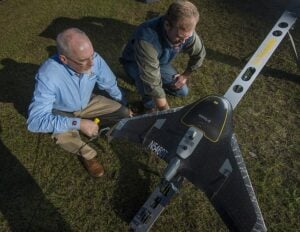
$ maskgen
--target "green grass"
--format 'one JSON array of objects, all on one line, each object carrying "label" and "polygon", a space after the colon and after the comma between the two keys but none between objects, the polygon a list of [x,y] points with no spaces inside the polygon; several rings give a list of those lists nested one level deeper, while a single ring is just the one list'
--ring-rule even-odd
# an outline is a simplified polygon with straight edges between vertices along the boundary
[{"label": "green grass", "polygon": [[[158,183],[165,164],[154,156],[144,151],[140,147],[120,141],[107,144],[105,138],[100,139],[93,144],[99,154],[99,159],[106,168],[106,175],[100,179],[91,179],[80,165],[77,159],[55,145],[48,134],[33,134],[26,130],[26,113],[34,86],[34,75],[41,63],[51,54],[55,52],[55,36],[61,29],[71,26],[81,27],[90,37],[96,50],[104,57],[119,78],[120,85],[127,90],[128,100],[133,101],[140,100],[134,87],[123,80],[125,76],[117,60],[122,46],[137,25],[151,16],[163,13],[171,1],[167,0],[149,4],[131,0],[51,0],[47,1],[33,0],[1,0],[0,5],[0,186],[0,231],[126,231],[130,220]],[[300,157],[299,115],[300,73],[295,62],[289,40],[285,39],[239,105],[234,114],[235,130],[265,221],[269,231],[296,231],[300,226]],[[185,105],[209,94],[224,94],[245,63],[244,58],[256,50],[280,15],[279,10],[257,0],[236,1],[203,0],[195,2],[200,10],[201,18],[197,30],[203,37],[208,53],[203,67],[192,76],[190,96],[183,98],[168,97],[172,107]],[[181,191],[166,209],[153,227],[153,231],[227,231],[226,227],[203,194],[186,181]],[[292,32],[299,51],[300,45],[300,27],[299,21]],[[186,57],[181,56],[175,62],[180,70],[184,69]]]}]

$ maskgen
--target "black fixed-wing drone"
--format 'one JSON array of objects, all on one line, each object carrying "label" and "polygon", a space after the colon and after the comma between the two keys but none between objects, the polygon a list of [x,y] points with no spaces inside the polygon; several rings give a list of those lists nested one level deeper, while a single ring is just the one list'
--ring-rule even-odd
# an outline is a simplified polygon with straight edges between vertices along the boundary
[{"label": "black fixed-wing drone", "polygon": [[214,95],[206,97],[186,106],[121,120],[108,134],[109,139],[119,138],[128,140],[132,142],[139,143],[153,152],[159,157],[168,163],[160,183],[131,221],[130,226],[134,231],[148,231],[175,194],[179,189],[184,179],[188,180],[204,192],[230,231],[248,232],[253,231],[267,231],[254,191],[233,130],[232,113],[239,102],[288,32],[295,23],[300,14],[300,1],[296,0],[284,12],[260,46],[227,91],[223,97]]}]

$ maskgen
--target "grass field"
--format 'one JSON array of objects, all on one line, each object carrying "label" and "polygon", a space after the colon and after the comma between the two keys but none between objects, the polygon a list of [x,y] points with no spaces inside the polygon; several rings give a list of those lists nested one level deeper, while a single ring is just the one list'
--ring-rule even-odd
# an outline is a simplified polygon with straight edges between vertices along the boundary
[{"label": "grass field", "polygon": [[[89,35],[96,49],[105,59],[118,77],[119,84],[127,91],[127,96],[130,102],[137,102],[139,98],[133,85],[124,81],[125,76],[118,62],[118,58],[122,46],[136,26],[144,20],[163,13],[171,1],[163,0],[150,4],[132,0],[91,0],[87,1],[73,0],[0,0],[0,231],[127,231],[130,220],[158,183],[165,166],[164,162],[144,151],[140,147],[120,141],[108,144],[103,136],[93,144],[99,154],[99,159],[106,168],[106,175],[100,179],[92,179],[80,165],[77,159],[55,145],[48,134],[35,134],[28,132],[26,128],[27,108],[31,98],[34,86],[34,75],[40,65],[47,57],[55,52],[55,35],[63,29],[71,26],[79,27]],[[300,137],[299,133],[300,91],[300,72],[296,64],[288,38],[286,38],[275,53],[237,108],[234,115],[235,131],[267,226],[269,231],[292,232],[300,229]],[[201,16],[197,30],[203,38],[208,53],[202,68],[194,74],[190,83],[191,92],[189,96],[184,98],[167,97],[173,107],[185,105],[209,94],[224,94],[246,62],[246,57],[253,53],[268,33],[281,14],[281,10],[268,4],[272,1],[254,0],[195,0]],[[204,195],[186,181],[180,192],[159,218],[151,231],[228,231]],[[291,32],[300,52],[300,21]],[[180,55],[174,64],[181,70],[185,68],[186,57]]]}]

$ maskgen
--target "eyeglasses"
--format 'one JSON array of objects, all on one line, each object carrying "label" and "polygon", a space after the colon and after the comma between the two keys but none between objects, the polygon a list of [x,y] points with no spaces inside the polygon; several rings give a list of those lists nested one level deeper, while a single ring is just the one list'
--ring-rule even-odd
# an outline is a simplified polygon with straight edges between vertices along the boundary
[{"label": "eyeglasses", "polygon": [[95,60],[93,59],[96,58],[97,54],[95,52],[88,58],[80,60],[82,61],[77,61],[67,56],[64,56],[71,61],[79,66],[80,66],[82,67],[87,65],[87,62]]}]

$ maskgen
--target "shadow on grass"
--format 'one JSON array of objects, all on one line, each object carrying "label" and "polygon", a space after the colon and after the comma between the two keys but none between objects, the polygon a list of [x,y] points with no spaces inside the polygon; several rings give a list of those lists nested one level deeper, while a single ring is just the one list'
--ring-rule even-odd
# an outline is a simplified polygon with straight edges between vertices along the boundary
[{"label": "shadow on grass", "polygon": [[56,209],[45,197],[42,191],[38,185],[27,170],[0,140],[0,161],[1,165],[0,170],[0,210],[6,220],[11,231],[71,231],[70,227]]},{"label": "shadow on grass", "polygon": [[[275,24],[281,15],[288,5],[289,1],[283,0],[248,0],[244,1],[230,0],[221,2],[217,0],[213,0],[214,3],[224,10],[225,9],[230,13],[235,13],[239,12],[240,14],[249,15],[254,18],[261,20],[271,26],[266,31],[265,38],[269,32]],[[276,68],[272,68],[267,65],[262,69],[261,74],[263,75],[294,82],[299,83],[300,79],[299,71],[300,65],[293,50],[292,44],[287,35],[286,34],[286,38],[282,41],[280,46],[286,45],[290,46],[290,55],[294,57],[294,61],[298,66],[298,71],[296,74],[287,72]],[[254,48],[253,52],[246,57],[242,59],[237,58],[223,53],[218,52],[210,48],[207,48],[207,59],[214,60],[232,66],[243,68],[251,57],[255,52],[258,47],[263,41],[264,40],[258,41],[258,46]],[[300,31],[295,26],[294,30],[290,30],[290,32],[293,36],[296,42],[300,39]],[[280,51],[278,49],[272,54],[280,56]],[[299,49],[300,44],[296,44],[296,47]],[[261,25],[256,25],[255,26],[260,29]],[[248,34],[247,35],[245,31],[245,36],[252,36]],[[296,22],[296,26],[298,26],[299,22]],[[240,22],[246,24],[248,22]],[[234,31],[234,27],[232,30]]]},{"label": "shadow on grass", "polygon": [[[243,68],[243,67],[248,61],[246,60],[248,57],[243,60],[237,58],[229,55],[214,51],[213,49],[207,48],[207,54],[206,59],[217,61],[221,63],[227,64],[231,66]],[[261,73],[262,75],[269,76],[276,78],[294,82],[299,84],[300,82],[300,75],[299,75],[292,73],[287,72],[282,70],[271,68],[267,66],[266,66],[262,69]],[[252,54],[251,55],[250,53],[249,58],[251,58]],[[288,42],[290,41],[285,41]]]},{"label": "shadow on grass", "polygon": [[27,63],[21,63],[9,58],[7,58],[0,61],[4,67],[0,70],[0,101],[3,102],[13,103],[16,110],[27,119],[27,109],[30,102],[33,91],[34,85],[34,78],[35,74],[38,69],[38,65]]},{"label": "shadow on grass", "polygon": [[253,16],[254,17],[265,17],[267,14],[269,17],[273,17],[274,15],[281,14],[286,7],[288,6],[289,0],[246,0],[242,1],[232,0],[223,1],[221,2],[217,0],[213,0],[214,4],[219,6],[220,7],[230,9],[237,9],[243,14],[249,14]]},{"label": "shadow on grass", "polygon": [[126,144],[122,142],[118,142],[116,143],[112,143],[111,146],[115,153],[118,157],[121,164],[121,168],[119,172],[117,186],[113,194],[113,198],[111,203],[114,210],[123,220],[129,223],[137,212],[142,206],[152,191],[150,188],[151,176],[158,176],[159,174],[151,169],[147,164],[151,158],[148,153],[147,155],[143,150],[137,151],[137,146],[126,146]]}]

